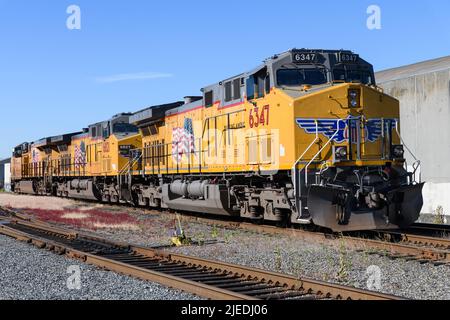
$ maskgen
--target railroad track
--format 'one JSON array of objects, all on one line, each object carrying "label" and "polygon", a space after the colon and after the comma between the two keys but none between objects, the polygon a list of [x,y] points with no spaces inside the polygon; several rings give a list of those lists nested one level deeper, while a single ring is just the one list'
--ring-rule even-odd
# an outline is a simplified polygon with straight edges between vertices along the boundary
[{"label": "railroad track", "polygon": [[376,232],[377,236],[385,239],[390,242],[407,244],[423,248],[437,249],[447,251],[450,253],[450,239],[441,237],[434,237],[418,235],[407,232],[385,231],[387,232]]},{"label": "railroad track", "polygon": [[427,235],[431,234],[432,235],[446,236],[450,236],[450,225],[442,224],[419,223],[415,223],[410,227],[405,230],[403,230],[404,232],[422,234]]},{"label": "railroad track", "polygon": [[299,278],[253,268],[170,253],[152,249],[120,243],[113,242],[99,238],[88,236],[34,221],[35,222],[9,217],[7,213],[0,221],[0,233],[24,242],[30,243],[40,248],[52,251],[108,270],[159,283],[166,286],[186,291],[209,299],[254,300],[348,300],[396,300],[401,298],[373,292],[305,278]]},{"label": "railroad track", "polygon": [[[307,241],[329,245],[344,244],[347,248],[359,251],[365,251],[372,254],[380,254],[385,255],[392,259],[400,259],[413,260],[423,263],[430,263],[436,266],[445,265],[450,266],[450,239],[412,234],[407,232],[389,231],[370,231],[362,233],[350,235],[335,234],[298,228],[283,228],[262,224],[224,220],[218,218],[212,219],[189,214],[190,215],[181,215],[182,221],[193,222],[197,222],[208,225],[231,229],[239,229],[262,234],[273,235],[284,235],[301,239]],[[30,219],[36,223],[42,223],[27,215],[3,208],[0,208],[9,215],[17,217],[21,219],[30,220]],[[441,230],[447,226],[440,226],[425,224],[415,224],[414,227],[421,228],[429,233],[432,228]]]},{"label": "railroad track", "polygon": [[309,231],[304,229],[294,228],[282,228],[266,225],[261,225],[244,222],[229,221],[223,220],[216,220],[188,215],[183,215],[182,218],[185,221],[197,222],[214,226],[232,229],[240,229],[262,234],[273,235],[283,235],[317,243],[330,245],[343,243],[347,248],[359,251],[367,251],[374,254],[379,253],[387,256],[393,259],[398,259],[415,260],[421,263],[431,263],[436,266],[445,265],[450,265],[450,239],[417,235],[407,233],[392,231],[386,231],[366,232],[355,235],[349,235],[335,234],[317,231]]},{"label": "railroad track", "polygon": [[[235,229],[237,228],[259,233],[287,235],[301,238],[305,240],[311,239],[315,241],[328,242],[332,239],[337,239],[344,240],[347,245],[357,250],[373,248],[372,249],[379,250],[388,255],[393,259],[402,258],[409,260],[416,260],[422,263],[430,262],[436,265],[448,264],[450,267],[450,225],[440,225],[424,223],[416,223],[407,229],[398,231],[368,231],[360,233],[335,234],[318,230],[313,231],[306,228],[291,228],[277,227],[265,224],[256,224],[252,223],[228,220],[218,216],[210,218],[189,213],[181,215],[183,219],[189,221],[197,221],[206,224]],[[113,206],[123,206],[121,204]],[[168,214],[174,213],[164,212]]]}]

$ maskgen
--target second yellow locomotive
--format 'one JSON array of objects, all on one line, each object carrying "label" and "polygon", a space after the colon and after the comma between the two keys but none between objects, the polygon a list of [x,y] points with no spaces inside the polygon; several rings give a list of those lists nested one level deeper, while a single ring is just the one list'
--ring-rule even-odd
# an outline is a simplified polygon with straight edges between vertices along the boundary
[{"label": "second yellow locomotive", "polygon": [[[399,128],[399,103],[376,86],[372,65],[350,51],[293,49],[268,59],[257,68],[202,89],[202,96],[186,97],[184,101],[151,107],[135,113],[120,115],[106,122],[91,126],[86,132],[62,136],[60,144],[55,138],[16,148],[13,163],[14,188],[16,192],[39,193],[90,198],[108,202],[126,201],[141,206],[235,216],[253,219],[316,225],[339,231],[395,228],[410,225],[418,219],[422,205],[422,183],[415,180],[415,172],[407,172]],[[40,151],[37,173],[29,163],[31,149]]]}]

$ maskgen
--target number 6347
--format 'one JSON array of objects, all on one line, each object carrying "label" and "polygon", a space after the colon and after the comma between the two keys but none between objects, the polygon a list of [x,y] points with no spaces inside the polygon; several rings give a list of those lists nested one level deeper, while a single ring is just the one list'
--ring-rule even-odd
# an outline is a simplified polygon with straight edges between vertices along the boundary
[{"label": "number 6347", "polygon": [[250,128],[269,125],[269,122],[270,106],[268,105],[265,106],[261,108],[257,107],[250,109],[249,116],[249,124]]}]

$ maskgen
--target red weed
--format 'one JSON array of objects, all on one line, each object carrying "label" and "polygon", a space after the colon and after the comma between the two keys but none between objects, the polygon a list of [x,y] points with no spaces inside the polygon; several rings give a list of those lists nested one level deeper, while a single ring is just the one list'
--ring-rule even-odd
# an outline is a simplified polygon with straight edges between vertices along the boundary
[{"label": "red weed", "polygon": [[83,228],[95,230],[99,229],[99,225],[101,226],[120,227],[120,225],[128,225],[137,226],[137,220],[133,217],[126,213],[116,213],[95,209],[81,211],[79,210],[56,210],[34,209],[26,209],[22,212],[35,216],[39,220],[70,225],[79,228]]}]

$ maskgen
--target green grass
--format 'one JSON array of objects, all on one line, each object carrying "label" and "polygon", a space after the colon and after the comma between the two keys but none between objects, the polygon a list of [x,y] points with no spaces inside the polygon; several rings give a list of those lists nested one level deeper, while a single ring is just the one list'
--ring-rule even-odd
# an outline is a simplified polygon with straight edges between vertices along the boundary
[{"label": "green grass", "polygon": [[339,248],[339,269],[336,276],[336,280],[340,282],[347,282],[352,265],[352,263],[348,255],[345,244],[343,240],[341,240]]},{"label": "green grass", "polygon": [[217,239],[219,235],[219,231],[217,227],[215,226],[214,225],[211,232],[211,236],[213,239]]},{"label": "green grass", "polygon": [[445,217],[444,213],[443,208],[442,206],[438,206],[434,214],[433,223],[438,224],[444,224],[445,222]]},{"label": "green grass", "polygon": [[276,247],[274,251],[274,257],[275,269],[279,272],[281,271],[282,265],[282,260],[281,249],[278,247]]}]

